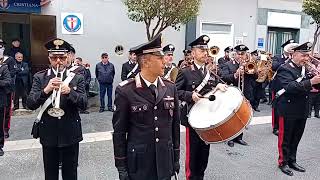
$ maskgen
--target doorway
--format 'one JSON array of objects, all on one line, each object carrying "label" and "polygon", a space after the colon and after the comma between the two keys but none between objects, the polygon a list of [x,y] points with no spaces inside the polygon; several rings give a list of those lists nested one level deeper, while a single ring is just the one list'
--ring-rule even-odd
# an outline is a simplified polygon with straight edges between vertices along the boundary
[{"label": "doorway", "polygon": [[299,36],[299,30],[297,29],[281,28],[269,27],[268,30],[267,51],[272,53],[274,55],[281,55],[283,52],[283,48],[281,48],[281,46],[282,44],[290,39],[294,39],[297,43],[298,42]]},{"label": "doorway", "polygon": [[48,67],[48,63],[47,52],[43,45],[48,41],[56,37],[56,17],[54,16],[39,15],[31,14],[24,14],[4,13],[0,13],[0,37],[7,43],[6,47],[6,51],[10,50],[11,46],[12,39],[19,39],[21,42],[21,50],[25,57],[26,62],[28,62],[31,68],[32,74],[33,74]]}]

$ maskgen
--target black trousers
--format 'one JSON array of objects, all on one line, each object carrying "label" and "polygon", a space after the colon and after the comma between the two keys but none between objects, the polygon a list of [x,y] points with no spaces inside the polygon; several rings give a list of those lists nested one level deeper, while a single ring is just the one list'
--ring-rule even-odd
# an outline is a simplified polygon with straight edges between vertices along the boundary
[{"label": "black trousers", "polygon": [[15,109],[19,109],[19,100],[21,97],[22,101],[22,104],[23,108],[26,108],[27,91],[26,87],[20,86],[16,86],[16,89],[14,97],[14,107]]},{"label": "black trousers", "polygon": [[309,115],[311,116],[312,110],[314,107],[315,115],[315,116],[319,116],[320,104],[320,92],[312,92],[310,93],[309,104]]},{"label": "black trousers", "polygon": [[279,125],[278,146],[279,155],[278,164],[281,165],[287,165],[287,164],[296,162],[296,157],[298,145],[302,137],[305,127],[306,123],[306,119],[300,118],[290,118],[279,116]]},{"label": "black trousers", "polygon": [[[279,121],[278,108],[273,106],[272,107],[272,128],[278,130],[279,128]],[[272,92],[272,99],[273,101],[275,97],[275,93],[273,90]],[[275,105],[276,107],[276,104]]]},{"label": "black trousers", "polygon": [[14,93],[13,92],[8,94],[7,95],[7,104],[8,104],[5,109],[5,115],[4,130],[7,134],[8,133],[10,129],[10,125],[12,113],[12,101],[14,97]]},{"label": "black trousers", "polygon": [[62,155],[62,164],[63,162],[62,171],[62,179],[67,180],[77,180],[77,169],[78,159],[79,147],[79,143],[73,145],[65,147],[49,147],[43,146],[43,156],[45,175],[45,180],[58,180],[59,178],[59,154],[61,151]]},{"label": "black trousers", "polygon": [[4,146],[4,140],[5,142],[4,133],[4,119],[5,113],[4,115],[5,109],[4,107],[0,107],[0,148],[3,148]]},{"label": "black trousers", "polygon": [[186,163],[185,161],[186,180],[203,180],[204,177],[204,173],[207,167],[210,148],[210,145],[205,144],[200,138],[193,128],[186,127]]}]

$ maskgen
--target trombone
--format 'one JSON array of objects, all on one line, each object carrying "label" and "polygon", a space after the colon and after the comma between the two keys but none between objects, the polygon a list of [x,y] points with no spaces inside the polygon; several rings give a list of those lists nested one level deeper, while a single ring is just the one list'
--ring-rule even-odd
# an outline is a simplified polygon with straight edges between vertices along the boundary
[{"label": "trombone", "polygon": [[[52,105],[53,107],[48,110],[48,114],[53,117],[57,117],[57,118],[61,119],[61,117],[65,114],[64,110],[60,108],[61,89],[61,83],[58,90],[54,89],[52,95]],[[56,78],[57,78],[59,73],[61,74],[60,78],[63,79],[63,73],[61,72],[59,72],[59,65],[57,65]]]}]

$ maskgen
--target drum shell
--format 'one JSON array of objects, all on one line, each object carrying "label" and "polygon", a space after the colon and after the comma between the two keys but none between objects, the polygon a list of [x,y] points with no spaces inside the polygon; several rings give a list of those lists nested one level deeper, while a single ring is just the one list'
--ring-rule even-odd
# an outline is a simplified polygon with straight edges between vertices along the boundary
[{"label": "drum shell", "polygon": [[235,110],[232,114],[223,121],[213,127],[201,129],[194,128],[195,130],[202,140],[208,144],[214,143],[218,143],[228,141],[233,139],[243,132],[252,119],[253,112],[250,104],[249,101],[244,98],[243,99],[238,109]]}]

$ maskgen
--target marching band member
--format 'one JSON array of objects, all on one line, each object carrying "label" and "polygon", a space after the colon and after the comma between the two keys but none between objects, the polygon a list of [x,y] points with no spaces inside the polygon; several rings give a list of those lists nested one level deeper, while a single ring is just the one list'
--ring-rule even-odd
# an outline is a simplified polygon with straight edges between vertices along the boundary
[{"label": "marching band member", "polygon": [[[79,115],[78,109],[84,109],[87,103],[87,99],[85,91],[85,83],[82,75],[70,72],[67,69],[68,64],[67,59],[67,53],[72,45],[61,39],[54,39],[45,44],[49,54],[49,60],[51,68],[37,73],[34,75],[32,88],[27,99],[27,105],[31,110],[35,110],[41,106],[43,113],[39,120],[39,134],[33,135],[40,138],[40,142],[42,145],[45,176],[45,180],[59,180],[59,154],[62,153],[62,178],[69,180],[77,180],[77,174],[78,157],[79,147],[79,142],[82,141],[81,119]],[[55,117],[48,113],[53,106],[53,102],[57,103],[61,102],[60,106],[64,113],[61,117]],[[57,93],[61,90],[61,94]],[[60,96],[60,101],[58,100]]]},{"label": "marching band member", "polygon": [[132,78],[133,78],[137,75],[140,70],[137,62],[137,58],[135,53],[131,50],[129,50],[129,60],[127,62],[122,65],[121,78],[122,81]]},{"label": "marching band member", "polygon": [[[205,94],[209,92],[215,88],[219,90],[226,91],[227,86],[223,84],[217,83],[217,81],[210,81],[209,79],[211,76],[207,79],[207,73],[209,73],[205,66],[208,54],[208,43],[210,39],[207,35],[203,35],[189,44],[192,49],[191,53],[194,61],[191,66],[180,69],[177,77],[176,84],[178,91],[179,96],[179,100],[183,101],[186,105],[181,113],[181,124],[186,127],[186,153],[185,170],[187,180],[203,180],[208,161],[210,146],[200,139],[200,138],[194,129],[189,125],[187,117],[188,111],[196,102],[200,100],[200,96]],[[201,86],[201,82],[205,82],[205,86]],[[200,89],[197,93],[196,89]]]},{"label": "marching band member", "polygon": [[320,83],[320,76],[319,74],[310,79],[307,75],[307,71],[305,67],[306,63],[309,61],[312,44],[308,42],[293,48],[292,58],[287,61],[284,65],[280,66],[277,72],[276,79],[279,86],[278,87],[276,95],[276,103],[279,110],[279,125],[278,146],[279,154],[278,165],[282,172],[292,177],[294,172],[290,169],[301,172],[305,172],[305,169],[296,163],[296,155],[298,146],[304,131],[308,114],[308,100],[309,92],[313,86]]},{"label": "marching band member", "polygon": [[185,68],[186,67],[190,65],[191,64],[192,64],[191,50],[187,49],[185,49],[184,51],[183,49],[184,59],[180,60],[178,64],[179,69]]},{"label": "marching band member", "polygon": [[233,50],[231,46],[229,46],[225,48],[224,51],[225,54],[224,57],[219,58],[218,61],[219,67],[223,68],[224,64],[230,61],[231,61],[230,56],[230,52],[234,51]]},{"label": "marching band member", "polygon": [[114,153],[115,165],[118,170],[120,180],[170,180],[172,175],[179,172],[180,136],[179,105],[177,91],[175,85],[170,81],[163,79],[165,62],[163,58],[163,53],[161,45],[161,33],[149,42],[131,49],[136,54],[141,71],[133,79],[129,79],[120,83],[115,92],[115,101],[114,112],[112,121],[114,130],[113,137]]},{"label": "marching band member", "polygon": [[173,64],[173,54],[175,50],[175,49],[174,45],[170,44],[163,48],[165,64],[164,77],[164,78],[173,82],[175,82],[178,71],[177,67]]}]

